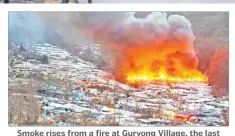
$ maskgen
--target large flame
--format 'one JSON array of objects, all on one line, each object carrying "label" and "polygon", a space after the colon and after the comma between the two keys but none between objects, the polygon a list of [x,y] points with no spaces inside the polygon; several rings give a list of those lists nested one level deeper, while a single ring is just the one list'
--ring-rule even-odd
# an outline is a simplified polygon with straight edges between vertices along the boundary
[{"label": "large flame", "polygon": [[129,48],[121,49],[121,56],[117,58],[117,63],[115,76],[117,79],[124,80],[129,83],[144,82],[162,81],[175,82],[207,82],[207,77],[200,72],[197,68],[198,60],[194,52],[193,46],[189,46],[189,42],[182,42],[172,41],[170,42],[166,42],[162,44],[158,45],[154,44],[146,46],[147,45],[139,46],[133,46]]},{"label": "large flame", "polygon": [[139,72],[131,72],[126,75],[126,79],[129,83],[133,83],[141,81],[141,82],[145,82],[145,81],[149,82],[156,81],[160,81],[177,82],[207,82],[207,77],[203,75],[199,72],[198,71],[194,71],[194,73],[187,73],[186,71],[187,74],[175,76],[172,76],[168,74],[163,70],[164,71],[159,71],[158,73],[154,73],[150,71],[146,72],[147,71]]},{"label": "large flame", "polygon": [[116,80],[132,83],[139,81],[170,81],[174,82],[183,81],[188,81],[207,82],[207,77],[202,74],[197,68],[198,64],[198,59],[193,45],[195,38],[191,26],[191,22],[181,15],[167,15],[166,13],[158,12],[153,12],[142,18],[135,17],[135,13],[129,12],[121,12],[119,13],[96,13],[87,18],[89,20],[82,25],[83,33],[104,46],[115,60],[114,73]]}]

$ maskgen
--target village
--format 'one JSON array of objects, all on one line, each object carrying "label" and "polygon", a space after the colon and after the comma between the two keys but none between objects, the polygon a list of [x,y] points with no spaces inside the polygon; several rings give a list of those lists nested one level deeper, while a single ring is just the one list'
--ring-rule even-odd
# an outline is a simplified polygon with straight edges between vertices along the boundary
[{"label": "village", "polygon": [[[93,63],[85,61],[80,58],[71,56],[66,50],[46,43],[45,44],[23,45],[19,45],[11,43],[9,50],[9,65],[8,69],[9,77],[9,126],[27,125],[56,126],[223,126],[227,125],[228,115],[228,98],[215,97],[211,95],[211,87],[206,83],[195,82],[175,83],[169,84],[165,82],[152,83],[140,86],[137,88],[130,85],[118,82],[111,78],[109,73],[101,70]],[[21,105],[22,108],[17,107]]]}]

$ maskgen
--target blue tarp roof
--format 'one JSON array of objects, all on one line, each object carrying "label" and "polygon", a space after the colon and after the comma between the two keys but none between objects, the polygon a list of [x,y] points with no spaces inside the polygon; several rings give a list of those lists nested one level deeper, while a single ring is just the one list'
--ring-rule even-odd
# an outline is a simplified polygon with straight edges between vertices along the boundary
[{"label": "blue tarp roof", "polygon": [[79,99],[90,100],[90,97],[87,96],[81,93],[77,94],[73,94],[71,97],[74,99]]},{"label": "blue tarp roof", "polygon": [[73,93],[72,98],[80,98],[84,96],[85,95],[80,93],[78,94],[74,94]]},{"label": "blue tarp roof", "polygon": [[49,86],[48,89],[55,91],[57,90],[57,87],[55,86]]}]

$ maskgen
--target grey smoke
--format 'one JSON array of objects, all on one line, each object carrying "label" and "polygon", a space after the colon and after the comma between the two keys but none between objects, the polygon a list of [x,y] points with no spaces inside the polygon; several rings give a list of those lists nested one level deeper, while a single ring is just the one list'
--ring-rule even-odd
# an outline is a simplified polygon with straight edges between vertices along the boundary
[{"label": "grey smoke", "polygon": [[42,43],[46,42],[55,44],[60,46],[63,45],[72,45],[79,44],[85,41],[79,33],[80,33],[75,24],[72,23],[69,19],[71,18],[68,13],[70,12],[63,12],[65,13],[60,16],[60,12],[9,12],[9,40],[10,42],[14,42],[19,44],[26,43]]},{"label": "grey smoke", "polygon": [[32,12],[9,12],[9,40],[13,42],[20,43],[31,43],[32,41],[35,42],[40,42],[44,40],[44,34],[45,26],[43,22],[38,15]]},{"label": "grey smoke", "polygon": [[163,12],[153,12],[149,14],[146,18],[139,18],[135,17],[135,12],[119,12],[111,13],[113,12],[105,13],[95,13],[95,15],[87,16],[82,25],[81,23],[81,28],[88,36],[93,38],[93,40],[100,42],[103,44],[136,45],[146,43],[160,43],[170,39],[181,41],[187,41],[191,44],[195,39],[195,37],[192,30],[190,21],[183,16],[177,15],[168,15]]},{"label": "grey smoke", "polygon": [[104,44],[137,45],[135,44],[149,43],[153,42],[156,43],[163,42],[169,38],[177,40],[187,40],[190,42],[194,41],[195,37],[191,28],[191,23],[184,16],[176,15],[167,15],[167,13],[161,12],[153,12],[148,14],[146,18],[139,18],[135,17],[135,12],[79,12],[11,12],[9,14],[9,40],[16,42],[38,42],[53,41],[53,40],[64,44],[75,45],[73,44],[79,45],[85,43],[92,42]]}]

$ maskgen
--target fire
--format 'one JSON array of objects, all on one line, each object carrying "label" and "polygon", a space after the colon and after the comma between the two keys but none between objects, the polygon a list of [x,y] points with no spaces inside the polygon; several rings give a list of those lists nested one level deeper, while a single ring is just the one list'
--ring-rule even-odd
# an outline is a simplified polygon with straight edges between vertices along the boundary
[{"label": "fire", "polygon": [[152,72],[146,73],[141,73],[141,72],[137,74],[128,74],[126,78],[126,80],[130,83],[134,83],[139,81],[144,82],[162,81],[175,82],[207,82],[207,77],[203,75],[199,72],[185,76],[178,76],[174,77],[163,72],[159,72],[158,74],[150,73]]},{"label": "fire", "polygon": [[129,83],[144,82],[164,81],[169,82],[207,82],[207,77],[200,72],[197,68],[198,60],[194,52],[193,47],[186,42],[182,42],[178,43],[176,40],[172,42],[168,42],[160,45],[153,44],[146,46],[147,45],[133,46],[130,48],[126,48],[122,50],[122,54],[120,58],[117,58],[118,64],[116,67],[117,71],[114,76],[121,80]]},{"label": "fire", "polygon": [[196,37],[193,33],[191,22],[183,16],[179,15],[162,13],[160,12],[152,12],[144,18],[137,18],[134,13],[117,13],[108,15],[108,14],[99,14],[108,17],[107,19],[103,18],[96,21],[92,18],[99,15],[97,14],[89,19],[93,22],[84,23],[83,32],[84,34],[90,36],[95,41],[103,45],[105,49],[110,56],[111,68],[113,74],[116,80],[127,83],[134,83],[140,81],[148,82],[155,81],[189,82],[207,82],[207,77],[202,74],[197,68],[199,62],[194,47],[194,41]]},{"label": "fire", "polygon": [[161,68],[163,69],[155,73],[152,71],[131,71],[131,70],[125,74],[126,80],[127,82],[132,83],[139,82],[137,81],[144,82],[162,81],[175,82],[207,82],[208,78],[201,73],[201,72],[196,69],[191,70],[187,69],[185,69],[181,71],[176,71],[180,74],[178,74],[174,76],[167,73],[165,69],[168,69],[166,68]]}]

